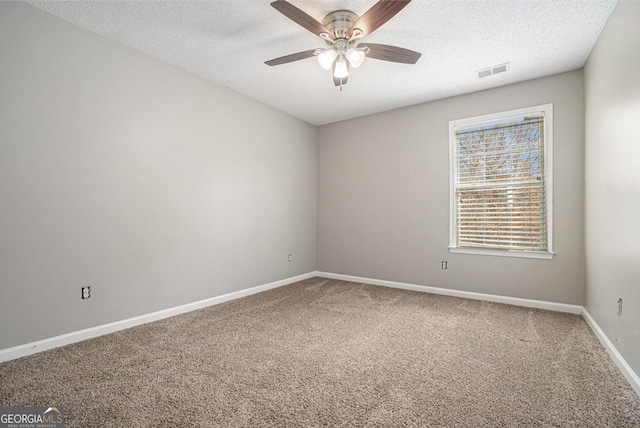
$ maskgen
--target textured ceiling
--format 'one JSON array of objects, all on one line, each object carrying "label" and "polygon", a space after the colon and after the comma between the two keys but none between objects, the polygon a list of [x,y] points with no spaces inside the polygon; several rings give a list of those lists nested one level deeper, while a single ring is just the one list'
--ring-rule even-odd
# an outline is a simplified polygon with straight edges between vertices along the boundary
[{"label": "textured ceiling", "polygon": [[[334,86],[330,72],[321,69],[314,58],[273,67],[265,66],[264,61],[292,53],[326,46],[322,40],[291,21],[270,6],[270,0],[208,1],[28,1],[32,5],[122,44],[193,73],[311,123],[318,125],[582,68],[615,4],[616,0],[415,0],[388,22],[364,40],[398,46],[421,52],[422,56],[416,65],[399,64],[370,59],[352,73],[342,92]],[[319,21],[330,11],[346,8],[361,16],[376,0],[329,0],[325,1],[289,0]],[[510,61],[510,71],[480,80],[474,71]]]}]

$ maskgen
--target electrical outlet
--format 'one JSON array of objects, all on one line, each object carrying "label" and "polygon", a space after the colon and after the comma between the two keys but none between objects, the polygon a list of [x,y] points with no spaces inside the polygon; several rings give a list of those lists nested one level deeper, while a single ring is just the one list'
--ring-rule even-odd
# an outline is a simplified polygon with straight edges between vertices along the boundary
[{"label": "electrical outlet", "polygon": [[91,298],[91,286],[86,286],[81,288],[81,296],[82,300],[85,300]]},{"label": "electrical outlet", "polygon": [[622,316],[623,312],[623,300],[624,299],[620,298],[618,300],[618,316]]},{"label": "electrical outlet", "polygon": [[292,262],[292,254],[288,254],[288,262]]},{"label": "electrical outlet", "polygon": [[448,266],[448,262],[446,261],[442,261],[441,264],[441,269],[448,269],[447,264]]}]

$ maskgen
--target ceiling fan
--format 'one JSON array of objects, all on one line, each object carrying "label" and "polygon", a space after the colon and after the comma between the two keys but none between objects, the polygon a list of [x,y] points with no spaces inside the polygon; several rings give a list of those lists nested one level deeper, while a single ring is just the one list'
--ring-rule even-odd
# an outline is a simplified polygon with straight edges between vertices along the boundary
[{"label": "ceiling fan", "polygon": [[406,64],[415,64],[420,57],[421,53],[399,47],[374,43],[361,43],[361,39],[367,36],[384,24],[410,3],[411,0],[380,0],[361,16],[347,10],[337,10],[326,15],[321,23],[297,7],[284,0],[278,0],[271,3],[271,6],[296,23],[323,39],[329,47],[309,50],[288,55],[264,62],[271,67],[316,56],[321,67],[327,70],[332,70],[334,84],[341,88],[347,81],[351,67],[356,68],[362,64],[365,57]]}]

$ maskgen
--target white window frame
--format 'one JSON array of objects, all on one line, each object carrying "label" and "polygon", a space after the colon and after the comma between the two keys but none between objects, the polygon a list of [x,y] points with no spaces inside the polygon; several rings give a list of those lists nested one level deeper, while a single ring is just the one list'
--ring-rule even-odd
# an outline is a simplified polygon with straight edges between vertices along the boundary
[{"label": "white window frame", "polygon": [[[553,126],[553,104],[541,105],[503,112],[450,121],[449,126],[450,186],[450,214],[449,252],[453,253],[530,258],[543,259],[552,259],[554,254],[553,249]],[[544,112],[544,168],[547,235],[547,251],[519,250],[499,250],[456,247],[457,226],[456,219],[456,177],[455,158],[456,150],[455,131],[458,126],[479,125],[488,125],[492,122],[502,122],[510,118]]]}]

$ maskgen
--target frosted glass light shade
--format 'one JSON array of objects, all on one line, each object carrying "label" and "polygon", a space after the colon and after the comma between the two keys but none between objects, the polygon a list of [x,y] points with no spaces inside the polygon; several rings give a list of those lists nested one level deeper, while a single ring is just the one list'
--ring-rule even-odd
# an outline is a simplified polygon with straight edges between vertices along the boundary
[{"label": "frosted glass light shade", "polygon": [[361,50],[357,50],[352,48],[353,49],[349,49],[346,53],[346,56],[349,61],[350,65],[355,68],[361,66],[364,61],[365,57],[365,53]]},{"label": "frosted glass light shade", "polygon": [[333,76],[336,78],[343,78],[347,77],[349,73],[348,66],[347,62],[344,56],[340,56],[336,61],[335,64]]},{"label": "frosted glass light shade", "polygon": [[337,56],[337,54],[333,49],[329,49],[324,52],[320,54],[317,56],[319,64],[323,69],[328,70],[333,66],[334,60],[335,60]]}]

